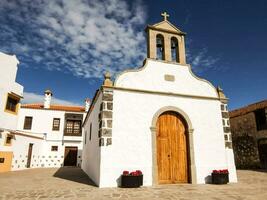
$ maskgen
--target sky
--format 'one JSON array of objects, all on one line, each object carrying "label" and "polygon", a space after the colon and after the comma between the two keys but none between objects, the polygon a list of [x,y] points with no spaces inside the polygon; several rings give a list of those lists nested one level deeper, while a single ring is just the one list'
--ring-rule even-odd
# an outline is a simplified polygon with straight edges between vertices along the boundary
[{"label": "sky", "polygon": [[0,52],[17,55],[20,62],[17,75],[17,81],[24,86],[24,96],[23,103],[43,102],[43,92],[48,88],[52,90],[54,103],[83,105],[86,97],[92,98],[95,92],[101,85],[103,81],[103,75],[105,71],[111,72],[114,78],[119,72],[128,69],[141,67],[146,55],[146,36],[144,30],[148,24],[154,24],[162,21],[161,13],[166,10],[170,15],[169,21],[181,30],[186,33],[186,43],[187,63],[191,65],[195,74],[210,81],[215,86],[220,86],[229,99],[229,109],[235,109],[267,98],[267,11],[267,2],[263,0],[252,1],[248,0],[236,0],[232,1],[218,0],[136,0],[45,0],[0,0]]}]

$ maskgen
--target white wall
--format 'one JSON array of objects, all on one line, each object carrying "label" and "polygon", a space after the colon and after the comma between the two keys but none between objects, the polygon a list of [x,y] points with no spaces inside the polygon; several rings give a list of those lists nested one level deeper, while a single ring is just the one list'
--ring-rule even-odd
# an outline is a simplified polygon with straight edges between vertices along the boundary
[{"label": "white wall", "polygon": [[4,111],[5,109],[7,98],[8,93],[12,92],[20,96],[22,96],[23,92],[23,87],[14,81],[16,80],[17,66],[19,62],[14,54],[14,56],[7,55],[0,52],[0,128],[4,129],[8,129],[15,130],[17,125],[17,115],[15,114],[8,113]]},{"label": "white wall", "polygon": [[[114,90],[113,103],[113,116],[112,145],[101,147],[101,166],[100,187],[106,187],[117,186],[117,181],[124,170],[142,170],[144,174],[144,185],[152,185],[152,140],[150,127],[151,127],[153,117],[157,111],[164,107],[169,106],[175,107],[186,113],[191,121],[194,130],[193,134],[196,174],[197,183],[204,183],[214,169],[224,169],[235,165],[229,166],[226,157],[222,119],[220,107],[221,103],[219,100],[192,98],[177,96],[154,94],[131,92]],[[206,81],[194,77],[187,66],[181,66],[148,60],[147,66],[142,71],[136,72],[131,72],[123,74],[117,79],[116,86],[137,89],[158,91],[210,97],[218,97],[214,87]],[[176,76],[174,82],[164,80],[164,74]],[[236,181],[236,175],[234,170],[230,169],[230,181]],[[229,157],[230,160],[234,158]]]},{"label": "white wall", "polygon": [[[81,136],[64,136],[65,117],[65,113],[69,113],[82,114],[85,118],[85,113],[77,112],[72,112],[62,111],[43,109],[37,109],[21,108],[20,110],[18,124],[18,130],[23,132],[32,133],[38,135],[46,134],[45,141],[43,147],[43,154],[40,160],[45,160],[45,163],[42,163],[41,167],[58,167],[63,166],[64,161],[65,147],[78,147],[77,166],[81,166],[82,160],[82,148],[83,132]],[[29,116],[33,117],[31,130],[24,130],[24,122],[25,116]],[[59,131],[53,131],[52,128],[53,122],[53,118],[60,118],[60,127]],[[58,152],[51,151],[51,146],[58,146]]]},{"label": "white wall", "polygon": [[[100,110],[100,106],[102,97],[102,93],[101,93],[95,103],[93,111],[90,114],[88,118],[85,122],[84,128],[84,136],[86,136],[86,144],[83,145],[83,157],[82,168],[85,173],[98,185],[100,184],[100,150],[99,143],[98,130],[99,126],[98,121],[98,115]],[[92,126],[91,141],[89,140],[90,134],[90,125],[92,122]],[[85,133],[86,131],[87,133],[86,135]]]},{"label": "white wall", "polygon": [[[192,73],[190,68],[191,67],[177,64],[173,64],[147,59],[146,60],[145,66],[137,70],[129,70],[124,73],[118,76],[115,82],[115,86],[118,87],[156,91],[182,94],[204,96],[217,97],[216,89],[212,85],[212,84],[205,80],[197,77]],[[174,76],[175,81],[166,81],[164,77],[165,75],[169,75]]]},{"label": "white wall", "polygon": [[41,167],[41,165],[40,160],[44,152],[43,151],[44,141],[41,136],[39,139],[15,134],[13,137],[11,141],[11,145],[9,146],[5,146],[5,141],[7,134],[11,134],[7,131],[5,131],[1,133],[0,140],[0,151],[5,151],[14,153],[13,154],[11,170],[20,170],[25,169],[27,168],[27,164],[28,154],[29,144],[31,143],[33,144],[32,155],[31,164],[31,168]]},{"label": "white wall", "polygon": [[25,169],[27,168],[27,164],[28,154],[29,144],[31,143],[33,144],[32,151],[31,164],[30,168],[36,168],[41,167],[41,165],[46,161],[40,162],[42,156],[44,152],[43,153],[44,140],[27,137],[18,135],[15,135],[15,137],[12,141],[12,149],[13,153],[12,164],[12,171],[15,170],[20,170]]},{"label": "white wall", "polygon": [[7,131],[1,131],[0,134],[0,151],[8,151],[6,152],[11,151],[12,151],[12,147],[8,146],[5,146],[6,137],[9,132]]}]

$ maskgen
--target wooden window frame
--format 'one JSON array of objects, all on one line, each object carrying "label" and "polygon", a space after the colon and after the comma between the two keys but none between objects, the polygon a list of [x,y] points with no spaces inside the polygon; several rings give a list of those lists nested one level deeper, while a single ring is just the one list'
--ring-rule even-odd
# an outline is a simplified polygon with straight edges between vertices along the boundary
[{"label": "wooden window frame", "polygon": [[[60,118],[53,118],[52,126],[52,130],[55,131],[59,131],[60,129]],[[54,120],[59,120],[58,127],[56,127],[54,123],[56,121]]]},{"label": "wooden window frame", "polygon": [[[64,136],[82,136],[82,121],[80,120],[76,120],[68,119],[67,118],[64,132]],[[79,133],[74,133],[74,122],[77,122],[75,121],[79,122]],[[69,122],[71,121],[72,123],[72,129],[71,127],[72,132],[70,134],[68,131],[68,127],[67,129],[68,123]]]},{"label": "wooden window frame", "polygon": [[[18,110],[20,99],[20,98],[10,93],[7,94],[7,95],[5,107],[4,111],[8,113],[16,115],[18,114]],[[15,111],[13,111],[7,108],[8,100],[10,98],[17,101],[17,103],[15,107]]]},{"label": "wooden window frame", "polygon": [[[54,152],[58,152],[58,146],[56,145],[52,145],[51,147],[51,151]],[[55,149],[54,150],[54,148],[55,148]]]},{"label": "wooden window frame", "polygon": [[[32,128],[33,117],[31,116],[25,116],[24,120],[24,124],[23,129],[26,130],[31,130]],[[26,124],[26,118],[31,118],[31,122],[30,127],[27,127]]]}]

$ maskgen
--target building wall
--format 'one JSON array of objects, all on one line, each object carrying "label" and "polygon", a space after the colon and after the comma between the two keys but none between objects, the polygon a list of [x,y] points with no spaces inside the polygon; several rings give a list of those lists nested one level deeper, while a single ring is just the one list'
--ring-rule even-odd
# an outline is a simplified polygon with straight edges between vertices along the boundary
[{"label": "building wall", "polygon": [[[100,93],[93,106],[93,108],[90,114],[85,122],[84,127],[84,136],[86,139],[84,137],[83,147],[82,167],[83,171],[94,181],[96,185],[100,185],[100,156],[101,158],[100,151],[101,151],[99,143],[99,120],[100,106],[102,102],[102,93]],[[92,124],[91,140],[89,139],[90,137],[90,124]],[[85,145],[85,140],[86,140],[86,144]]]},{"label": "building wall", "polygon": [[[117,186],[119,181],[120,176],[124,170],[142,170],[144,174],[144,185],[152,185],[153,179],[153,163],[152,134],[151,129],[153,116],[161,109],[165,107],[174,107],[186,113],[192,123],[193,133],[194,165],[190,167],[195,169],[196,183],[204,183],[209,181],[212,170],[229,168],[230,174],[230,182],[235,182],[237,181],[232,149],[225,149],[224,133],[221,110],[221,102],[216,98],[217,94],[215,88],[208,82],[195,77],[188,66],[182,66],[174,64],[169,64],[162,62],[147,60],[145,67],[135,72],[124,73],[116,79],[115,87],[152,91],[152,93],[140,91],[131,91],[116,89],[113,90],[113,113],[103,113],[104,116],[112,116],[112,133],[107,135],[112,138],[112,144],[107,140],[111,138],[101,138],[100,187],[106,187]],[[172,93],[190,95],[195,95],[196,97],[183,96],[179,95],[172,95]],[[199,98],[199,95],[216,99],[203,98]],[[163,93],[154,93],[154,91]]]},{"label": "building wall", "polygon": [[[42,109],[37,109],[21,108],[20,110],[18,124],[18,128],[16,129],[23,131],[30,132],[38,134],[46,134],[46,139],[48,140],[52,140],[57,141],[55,140],[61,141],[63,138],[64,129],[65,117],[65,111],[50,110]],[[32,126],[30,130],[25,130],[24,128],[24,124],[25,116],[28,116],[33,117],[32,124]],[[53,118],[60,118],[60,127],[59,131],[54,131],[52,130],[53,124]]]},{"label": "building wall", "polygon": [[112,140],[112,145],[101,147],[101,187],[118,185],[116,181],[124,170],[134,171],[138,169],[143,171],[144,175],[144,185],[152,185],[152,140],[150,127],[154,114],[160,109],[167,105],[182,109],[189,117],[194,127],[193,137],[197,183],[204,183],[214,169],[223,169],[228,168],[230,172],[230,182],[236,182],[236,176],[234,166],[229,169],[226,158],[226,151],[224,141],[224,135],[220,111],[220,102],[216,101],[198,100],[175,97],[157,96],[124,92],[114,91],[114,100]]},{"label": "building wall", "polygon": [[255,115],[254,112],[250,112],[245,114],[230,118],[232,136],[234,155],[235,153],[235,160],[237,168],[244,169],[262,168],[260,161],[259,156],[258,146],[258,142],[260,139],[267,138],[267,130],[263,130],[257,131]]},{"label": "building wall", "polygon": [[19,115],[6,112],[5,111],[6,104],[7,98],[8,93],[12,92],[20,96],[23,96],[23,87],[19,84],[15,82],[16,80],[17,66],[19,63],[15,55],[11,56],[6,54],[0,53],[0,128],[4,129],[8,129],[15,130],[17,126],[17,122],[18,116]]},{"label": "building wall", "polygon": [[135,70],[130,70],[126,71],[119,75],[114,83],[116,87],[130,88],[161,92],[174,93],[182,94],[187,95],[206,96],[218,98],[216,90],[212,85],[212,84],[205,80],[197,77],[193,74],[189,65],[170,64],[163,61],[157,61],[149,59],[146,59],[146,63],[142,68]]},{"label": "building wall", "polygon": [[13,140],[12,138],[12,149],[13,153],[12,166],[12,171],[18,170],[22,170],[27,168],[27,164],[28,154],[29,144],[31,143],[33,144],[32,151],[31,163],[30,168],[35,168],[42,167],[43,163],[45,163],[45,161],[41,161],[41,159],[44,153],[43,148],[44,144],[44,140],[27,137],[18,135],[15,135]]},{"label": "building wall", "polygon": [[10,171],[11,170],[19,170],[26,169],[27,167],[28,154],[29,144],[33,144],[32,153],[31,165],[30,167],[32,168],[41,167],[41,165],[40,160],[44,152],[43,151],[44,141],[42,137],[38,138],[29,137],[20,135],[13,135],[13,139],[11,141],[11,145],[5,145],[5,142],[6,136],[11,133],[5,131],[1,133],[0,140],[0,152],[11,152],[12,154],[12,163]]},{"label": "building wall", "polygon": [[11,56],[0,52],[0,158],[4,158],[4,163],[0,163],[0,171],[4,171],[12,169],[12,146],[5,146],[6,135],[12,130],[16,130],[17,125],[19,108],[19,103],[17,106],[16,112],[9,112],[5,110],[8,96],[8,94],[12,94],[12,96],[16,96],[19,100],[23,93],[23,88],[20,84],[16,83],[16,76],[19,62],[15,55]]},{"label": "building wall", "polygon": [[[82,145],[83,136],[64,136],[65,117],[65,113],[70,113],[83,114],[85,117],[85,113],[72,112],[60,111],[52,110],[38,109],[21,108],[20,111],[18,123],[18,130],[32,133],[36,135],[41,135],[45,134],[45,139],[44,143],[42,147],[42,155],[36,158],[36,162],[35,167],[38,163],[38,167],[59,167],[63,166],[64,160],[65,151],[65,147],[78,147],[77,166],[81,166],[82,160]],[[33,117],[31,130],[24,130],[24,122],[25,116],[29,116]],[[59,131],[52,131],[53,122],[53,118],[60,118],[60,127]],[[51,146],[58,146],[58,151],[51,151]]]}]

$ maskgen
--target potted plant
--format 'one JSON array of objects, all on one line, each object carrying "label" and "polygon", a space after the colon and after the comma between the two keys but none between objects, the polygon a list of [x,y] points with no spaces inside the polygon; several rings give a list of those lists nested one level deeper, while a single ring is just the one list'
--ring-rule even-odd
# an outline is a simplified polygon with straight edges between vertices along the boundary
[{"label": "potted plant", "polygon": [[229,181],[229,173],[228,169],[224,169],[222,170],[213,170],[212,173],[212,183],[215,184],[227,184]]},{"label": "potted plant", "polygon": [[141,171],[139,170],[134,171],[129,173],[129,171],[123,171],[123,174],[121,176],[121,187],[128,188],[134,188],[139,187],[143,185],[143,175]]}]

